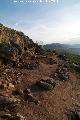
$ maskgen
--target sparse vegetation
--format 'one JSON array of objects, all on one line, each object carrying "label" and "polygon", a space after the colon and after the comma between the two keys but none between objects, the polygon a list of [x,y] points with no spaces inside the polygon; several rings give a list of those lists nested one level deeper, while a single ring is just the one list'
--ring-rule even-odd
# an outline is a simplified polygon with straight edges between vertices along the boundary
[{"label": "sparse vegetation", "polygon": [[[23,120],[67,120],[68,117],[65,114],[66,109],[70,109],[70,111],[74,111],[75,107],[77,109],[76,105],[80,108],[79,102],[80,98],[80,79],[77,78],[77,75],[73,73],[73,71],[76,73],[73,64],[73,62],[75,66],[80,64],[80,56],[72,55],[74,54],[65,53],[67,57],[64,59],[61,59],[61,57],[56,50],[45,50],[40,46],[32,41],[28,36],[26,36],[21,32],[17,32],[17,31],[10,28],[8,28],[2,25],[0,25],[1,34],[0,35],[0,46],[1,44],[0,51],[0,56],[2,55],[1,59],[0,57],[0,120],[13,120],[11,119],[18,120],[16,119]],[[69,117],[77,115],[71,113]],[[14,61],[12,66],[11,64],[12,64],[13,57],[15,62]],[[70,65],[71,72],[69,71],[69,67]],[[65,57],[63,55],[62,55],[63,58]],[[4,62],[1,61],[2,59]],[[77,72],[80,73],[80,71]]]},{"label": "sparse vegetation", "polygon": [[67,57],[68,60],[70,65],[70,70],[73,72],[77,72],[75,73],[80,74],[80,68],[78,68],[74,67],[74,64],[79,65],[80,65],[80,55],[70,54],[71,53],[66,53]]}]

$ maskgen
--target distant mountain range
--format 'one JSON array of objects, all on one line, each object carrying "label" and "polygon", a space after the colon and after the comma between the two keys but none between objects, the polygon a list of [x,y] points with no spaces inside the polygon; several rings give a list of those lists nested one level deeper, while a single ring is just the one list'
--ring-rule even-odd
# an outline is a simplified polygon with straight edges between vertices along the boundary
[{"label": "distant mountain range", "polygon": [[55,43],[51,43],[53,44],[48,44],[44,45],[44,48],[47,49],[55,49],[59,51],[63,51],[70,52],[71,53],[80,55],[80,44],[71,44],[73,45],[69,44],[65,44]]}]

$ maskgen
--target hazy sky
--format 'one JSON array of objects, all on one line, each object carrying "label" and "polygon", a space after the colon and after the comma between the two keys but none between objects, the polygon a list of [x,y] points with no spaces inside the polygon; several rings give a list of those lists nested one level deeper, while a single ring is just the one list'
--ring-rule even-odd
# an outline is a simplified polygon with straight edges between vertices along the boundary
[{"label": "hazy sky", "polygon": [[37,0],[35,0],[39,2],[37,3],[38,2],[33,3],[32,1],[34,0],[27,0],[32,2],[27,3],[26,0],[21,0],[22,2],[19,0],[16,1],[18,2],[14,2],[14,0],[0,0],[0,22],[9,27],[11,27],[18,30],[23,32],[35,41],[42,41],[45,43],[52,43],[56,42],[65,43],[80,43],[80,0],[58,0],[58,2],[57,4],[57,0],[55,0],[49,3],[49,0],[47,0],[48,2],[46,3],[46,0],[41,0],[43,1],[42,3]]}]

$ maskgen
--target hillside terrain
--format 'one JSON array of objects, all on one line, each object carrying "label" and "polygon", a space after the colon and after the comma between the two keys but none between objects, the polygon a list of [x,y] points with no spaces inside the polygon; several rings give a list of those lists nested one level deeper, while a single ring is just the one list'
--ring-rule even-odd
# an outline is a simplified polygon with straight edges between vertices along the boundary
[{"label": "hillside terrain", "polygon": [[48,44],[44,45],[44,48],[47,49],[56,49],[56,50],[61,52],[65,52],[77,55],[80,55],[80,44],[71,44],[73,45],[68,44],[64,44],[56,43],[51,43],[53,44]]},{"label": "hillside terrain", "polygon": [[67,58],[65,55],[62,55],[58,54],[54,49],[53,51],[49,50],[46,51],[44,50],[30,39],[30,38],[24,35],[23,33],[6,27],[1,24],[0,27],[0,120],[80,120],[80,79],[79,74],[77,75],[75,71],[71,71],[71,66],[69,66],[74,64],[72,63],[78,64],[74,62],[76,61],[71,61],[74,59],[69,60],[70,57]]}]

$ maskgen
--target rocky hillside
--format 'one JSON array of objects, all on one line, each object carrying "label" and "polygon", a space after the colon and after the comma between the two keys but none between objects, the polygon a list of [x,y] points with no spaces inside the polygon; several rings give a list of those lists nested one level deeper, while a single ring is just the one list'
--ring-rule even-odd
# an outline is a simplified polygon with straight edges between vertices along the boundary
[{"label": "rocky hillside", "polygon": [[65,52],[77,55],[80,55],[80,44],[71,44],[73,45],[69,44],[65,44],[55,43],[50,43],[52,44],[48,44],[44,45],[44,48],[47,49],[52,49],[50,50],[55,49],[59,52]]},{"label": "rocky hillside", "polygon": [[[65,55],[61,55],[56,53],[56,51],[49,51],[51,50],[43,51],[41,47],[37,45],[31,40],[22,33],[5,27],[1,24],[1,29],[0,42],[1,40],[0,47],[0,98],[0,120],[80,120],[80,77],[76,75],[75,71],[74,73],[70,71],[70,66],[69,61]],[[12,35],[11,31],[15,31],[14,35],[13,33]],[[7,30],[2,30],[5,28]]]},{"label": "rocky hillside", "polygon": [[27,48],[28,46],[29,48],[29,45],[33,44],[32,38],[31,40],[28,36],[24,35],[24,33],[20,32],[10,28],[6,27],[2,24],[0,24],[0,43],[4,42],[8,43],[12,41],[13,42],[21,46],[23,50]]},{"label": "rocky hillside", "polygon": [[24,58],[25,60],[28,56],[33,55],[36,53],[42,52],[41,51],[41,47],[37,45],[37,44],[32,41],[32,39],[31,39],[27,36],[23,34],[25,33],[20,32],[10,28],[5,27],[3,24],[0,24],[0,58],[3,59],[8,60],[10,62],[17,62],[15,63],[19,62],[24,61]]}]

